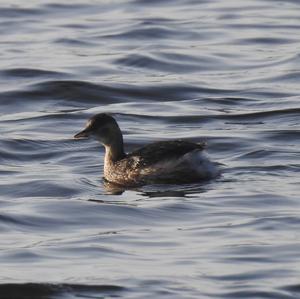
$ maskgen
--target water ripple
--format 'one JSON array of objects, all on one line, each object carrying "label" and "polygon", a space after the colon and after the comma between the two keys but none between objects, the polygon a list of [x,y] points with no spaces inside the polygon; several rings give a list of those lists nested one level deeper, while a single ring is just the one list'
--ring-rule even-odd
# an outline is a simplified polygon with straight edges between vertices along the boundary
[{"label": "water ripple", "polygon": [[[0,262],[0,298],[122,297],[127,298],[299,298],[299,173],[300,167],[299,138],[300,113],[299,98],[300,35],[299,0],[278,1],[261,0],[229,1],[202,0],[162,1],[130,0],[112,1],[34,1],[3,0],[0,11],[1,35],[0,108]],[[88,118],[101,112],[109,112],[117,119],[124,136],[125,151],[129,152],[152,141],[176,139],[207,142],[206,154],[222,168],[222,175],[215,180],[187,185],[153,185],[130,189],[113,186],[103,181],[104,148],[94,140],[74,140],[73,135],[83,128]]]}]

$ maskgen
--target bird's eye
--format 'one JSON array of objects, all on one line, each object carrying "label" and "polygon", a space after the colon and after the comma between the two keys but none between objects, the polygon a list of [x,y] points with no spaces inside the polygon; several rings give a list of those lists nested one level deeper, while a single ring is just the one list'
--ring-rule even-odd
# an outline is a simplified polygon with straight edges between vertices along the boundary
[{"label": "bird's eye", "polygon": [[105,127],[103,127],[99,129],[99,133],[102,135],[107,135],[109,131],[109,128]]}]

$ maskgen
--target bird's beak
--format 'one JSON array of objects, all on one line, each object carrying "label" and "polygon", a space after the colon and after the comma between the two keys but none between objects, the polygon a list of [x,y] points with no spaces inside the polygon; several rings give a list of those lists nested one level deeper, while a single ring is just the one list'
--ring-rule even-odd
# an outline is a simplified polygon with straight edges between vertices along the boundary
[{"label": "bird's beak", "polygon": [[81,131],[75,135],[74,136],[75,139],[88,138],[90,136],[91,132],[90,130],[86,129],[85,129]]}]

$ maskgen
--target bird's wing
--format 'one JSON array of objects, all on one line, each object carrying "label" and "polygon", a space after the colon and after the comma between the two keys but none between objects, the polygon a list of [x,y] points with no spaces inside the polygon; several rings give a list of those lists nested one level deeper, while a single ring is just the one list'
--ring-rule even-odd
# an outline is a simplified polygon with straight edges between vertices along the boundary
[{"label": "bird's wing", "polygon": [[186,141],[178,140],[173,141],[166,141],[156,142],[145,146],[135,151],[128,155],[128,157],[134,158],[138,160],[141,167],[144,166],[144,167],[155,164],[162,161],[176,159],[184,155],[189,152],[196,150],[200,151],[205,148],[205,143],[195,143]]}]

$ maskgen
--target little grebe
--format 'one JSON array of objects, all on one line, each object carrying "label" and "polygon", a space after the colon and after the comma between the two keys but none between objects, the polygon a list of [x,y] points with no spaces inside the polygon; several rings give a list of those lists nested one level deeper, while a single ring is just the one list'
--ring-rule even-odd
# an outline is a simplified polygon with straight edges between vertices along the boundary
[{"label": "little grebe", "polygon": [[203,155],[204,143],[196,143],[180,140],[156,142],[145,146],[129,154],[125,154],[123,146],[123,137],[120,129],[115,119],[107,114],[101,113],[92,117],[87,123],[85,129],[74,136],[75,139],[86,138],[92,136],[103,144],[105,148],[104,171],[104,178],[108,181],[119,185],[131,187],[149,184],[169,184],[190,183],[210,179],[217,176],[219,172],[215,164],[211,162]]}]

